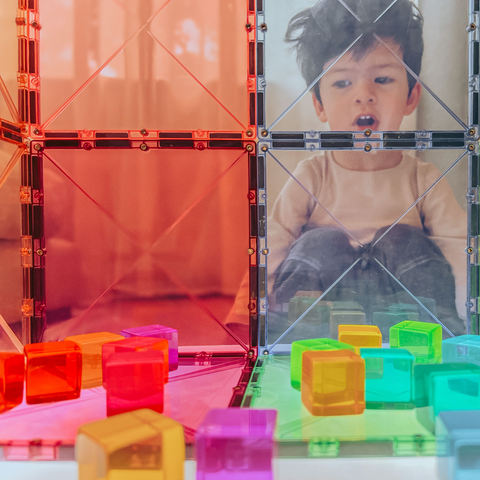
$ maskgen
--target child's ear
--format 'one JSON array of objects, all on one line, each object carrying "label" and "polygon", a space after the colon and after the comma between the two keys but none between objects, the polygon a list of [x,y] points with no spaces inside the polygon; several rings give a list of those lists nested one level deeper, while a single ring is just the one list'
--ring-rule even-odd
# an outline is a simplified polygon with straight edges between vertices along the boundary
[{"label": "child's ear", "polygon": [[317,98],[314,92],[312,92],[312,96],[313,102],[317,116],[321,122],[325,123],[329,122],[326,115],[325,110],[322,104]]},{"label": "child's ear", "polygon": [[422,88],[422,87],[417,81],[411,92],[407,100],[405,114],[405,116],[411,115],[418,105],[420,99]]}]

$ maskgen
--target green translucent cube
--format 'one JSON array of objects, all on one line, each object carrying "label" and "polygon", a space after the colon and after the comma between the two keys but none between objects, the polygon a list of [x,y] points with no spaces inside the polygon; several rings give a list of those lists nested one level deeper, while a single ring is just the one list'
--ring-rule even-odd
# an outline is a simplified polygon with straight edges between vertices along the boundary
[{"label": "green translucent cube", "polygon": [[390,328],[390,348],[402,348],[408,350],[415,358],[415,363],[439,363],[441,359],[442,329],[440,325],[429,323],[413,321],[404,321]]},{"label": "green translucent cube", "polygon": [[365,396],[367,404],[367,408],[413,408],[412,401],[414,356],[406,350],[402,349],[391,349],[369,348],[360,350],[361,357],[365,360],[366,375]]},{"label": "green translucent cube", "polygon": [[296,341],[292,342],[291,357],[291,384],[295,389],[300,390],[302,374],[302,358],[303,352],[312,350],[314,351],[337,350],[349,350],[353,352],[356,350],[353,346],[328,338],[320,338],[318,339],[311,339]]}]

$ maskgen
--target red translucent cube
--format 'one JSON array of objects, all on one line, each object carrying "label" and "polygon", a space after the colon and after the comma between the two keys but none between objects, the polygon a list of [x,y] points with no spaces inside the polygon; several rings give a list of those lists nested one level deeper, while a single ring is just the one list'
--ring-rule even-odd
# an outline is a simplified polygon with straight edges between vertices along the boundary
[{"label": "red translucent cube", "polygon": [[[102,360],[103,382],[103,386],[106,388],[105,370],[107,361],[110,355],[118,353],[128,353],[150,351],[155,351],[166,365],[168,365],[168,341],[164,339],[145,337],[132,337],[122,340],[110,343],[106,343],[102,345]],[[168,383],[168,376],[169,372],[168,367],[164,369],[164,383]]]},{"label": "red translucent cube", "polygon": [[104,372],[104,378],[107,395],[107,417],[139,409],[147,408],[162,414],[164,406],[164,371],[169,369],[161,351],[149,350],[151,351],[123,352],[111,354],[106,361]]},{"label": "red translucent cube", "polygon": [[60,342],[51,342],[25,345],[25,353],[27,361],[26,368],[26,403],[32,404],[74,399],[80,397],[82,374],[82,360],[81,349],[74,341],[64,341]]},{"label": "red translucent cube", "polygon": [[16,406],[22,402],[23,396],[23,390],[25,370],[25,364],[24,355],[18,353],[0,352],[0,413]]}]

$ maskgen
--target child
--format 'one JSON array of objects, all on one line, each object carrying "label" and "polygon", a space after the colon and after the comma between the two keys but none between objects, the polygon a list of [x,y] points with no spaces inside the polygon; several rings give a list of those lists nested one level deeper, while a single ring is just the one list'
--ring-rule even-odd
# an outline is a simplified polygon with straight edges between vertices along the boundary
[{"label": "child", "polygon": [[[331,300],[353,299],[362,304],[362,298],[374,295],[389,299],[410,298],[407,292],[385,271],[384,266],[414,296],[430,300],[438,319],[455,335],[464,333],[464,323],[458,318],[455,302],[455,282],[450,264],[431,237],[453,238],[459,240],[464,249],[466,232],[466,214],[458,204],[446,179],[442,179],[427,195],[415,203],[442,175],[434,165],[423,162],[410,153],[374,149],[371,153],[349,150],[328,151],[301,162],[283,188],[273,207],[268,223],[270,310],[276,312],[300,291],[324,292],[352,267],[325,298]],[[313,102],[318,118],[336,131],[398,131],[403,118],[414,111],[419,101],[422,87],[393,54],[400,58],[418,75],[420,71],[423,48],[422,30],[423,19],[417,7],[409,0],[345,0],[320,0],[316,5],[297,14],[289,23],[286,38],[296,49],[298,63],[308,86],[323,72],[330,68],[313,88]]]}]

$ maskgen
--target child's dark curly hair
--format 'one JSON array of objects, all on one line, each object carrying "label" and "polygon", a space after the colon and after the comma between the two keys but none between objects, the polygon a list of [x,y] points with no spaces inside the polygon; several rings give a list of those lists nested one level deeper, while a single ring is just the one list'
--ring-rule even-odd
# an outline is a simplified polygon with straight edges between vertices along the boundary
[{"label": "child's dark curly hair", "polygon": [[[403,54],[403,61],[419,76],[424,46],[423,41],[423,17],[417,7],[409,0],[341,0],[319,0],[315,6],[301,11],[290,20],[286,34],[286,41],[293,44],[297,54],[297,60],[303,77],[308,85],[312,84],[322,71],[326,63],[340,55],[362,34],[362,38],[353,46],[353,54],[360,59],[376,42],[374,34],[384,39],[392,39],[401,47]],[[409,95],[417,82],[408,72]],[[312,87],[316,96],[320,102],[319,81]],[[361,21],[354,17],[348,9],[355,13]]]}]

